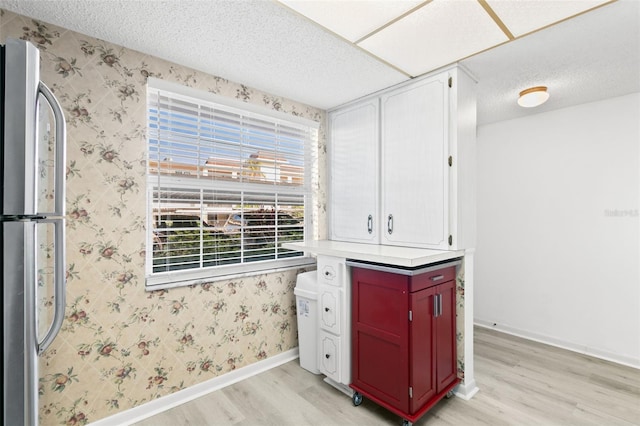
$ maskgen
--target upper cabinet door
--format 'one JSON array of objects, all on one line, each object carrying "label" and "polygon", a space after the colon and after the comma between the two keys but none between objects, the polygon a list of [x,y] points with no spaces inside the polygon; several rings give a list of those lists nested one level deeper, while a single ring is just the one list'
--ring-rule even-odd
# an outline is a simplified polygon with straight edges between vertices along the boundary
[{"label": "upper cabinet door", "polygon": [[381,241],[385,244],[444,249],[448,248],[448,155],[448,114],[449,106],[447,74],[443,73],[432,78],[423,80],[383,96],[381,100],[382,118],[381,159],[382,169],[381,188],[382,200]]},{"label": "upper cabinet door", "polygon": [[379,100],[376,98],[342,109],[334,111],[330,114],[330,169],[328,178],[330,191],[330,240],[372,243],[379,243],[379,148]]}]

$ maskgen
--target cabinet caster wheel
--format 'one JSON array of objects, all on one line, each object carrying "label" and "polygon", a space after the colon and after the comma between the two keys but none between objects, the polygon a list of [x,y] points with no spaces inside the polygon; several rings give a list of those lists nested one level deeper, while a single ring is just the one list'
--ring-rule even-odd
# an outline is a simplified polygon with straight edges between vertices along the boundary
[{"label": "cabinet caster wheel", "polygon": [[354,406],[358,406],[362,404],[363,400],[363,395],[358,392],[354,392],[353,396],[352,397],[352,401]]},{"label": "cabinet caster wheel", "polygon": [[411,426],[414,424],[408,420],[404,419],[402,423],[402,426]]},{"label": "cabinet caster wheel", "polygon": [[452,398],[454,395],[454,393],[452,389],[451,391],[447,392],[446,397],[448,399]]}]

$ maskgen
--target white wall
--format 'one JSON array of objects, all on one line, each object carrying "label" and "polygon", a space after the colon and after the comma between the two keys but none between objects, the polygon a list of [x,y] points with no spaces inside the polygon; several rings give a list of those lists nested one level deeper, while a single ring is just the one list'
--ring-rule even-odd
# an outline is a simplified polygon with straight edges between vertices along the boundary
[{"label": "white wall", "polygon": [[[475,321],[479,324],[627,364],[640,367],[640,221],[638,214],[640,190],[640,93],[478,127],[478,236],[475,284]],[[616,209],[625,216],[610,216]]]}]

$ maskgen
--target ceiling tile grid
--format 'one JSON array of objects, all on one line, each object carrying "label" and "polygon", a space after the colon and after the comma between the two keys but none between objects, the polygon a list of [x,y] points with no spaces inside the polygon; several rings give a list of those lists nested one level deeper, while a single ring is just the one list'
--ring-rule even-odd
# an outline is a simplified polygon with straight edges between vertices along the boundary
[{"label": "ceiling tile grid", "polygon": [[353,43],[375,31],[424,2],[424,0],[405,0],[401,1],[375,0],[364,1],[360,0],[322,1],[280,0],[280,2],[288,7],[338,35]]},{"label": "ceiling tile grid", "polygon": [[521,0],[517,1],[509,0],[486,0],[490,7],[516,38],[579,14],[610,1],[610,0],[577,0],[563,1],[535,0]]},{"label": "ceiling tile grid", "polygon": [[361,47],[415,77],[509,40],[477,1],[433,1],[357,44]]},{"label": "ceiling tile grid", "polygon": [[558,22],[572,17],[613,0],[429,0],[420,2],[397,0],[342,1],[318,0],[278,0],[283,4],[318,24],[411,76],[416,77]]}]

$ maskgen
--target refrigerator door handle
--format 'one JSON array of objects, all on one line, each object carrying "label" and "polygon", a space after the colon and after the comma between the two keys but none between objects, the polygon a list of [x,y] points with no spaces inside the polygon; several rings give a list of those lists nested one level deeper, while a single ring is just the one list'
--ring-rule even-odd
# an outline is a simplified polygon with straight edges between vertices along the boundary
[{"label": "refrigerator door handle", "polygon": [[66,167],[66,125],[63,112],[59,103],[51,91],[43,82],[39,82],[38,91],[42,94],[49,104],[54,115],[55,123],[56,159],[55,157],[56,172],[54,188],[55,194],[55,209],[54,216],[65,217],[65,189]]},{"label": "refrigerator door handle", "polygon": [[47,220],[45,219],[38,222],[50,222],[54,224],[55,242],[54,241],[55,253],[54,302],[54,309],[53,320],[46,334],[40,342],[37,342],[37,351],[40,356],[52,343],[60,330],[62,326],[65,314],[66,296],[66,271],[65,248],[65,223],[64,219],[53,219]]}]

